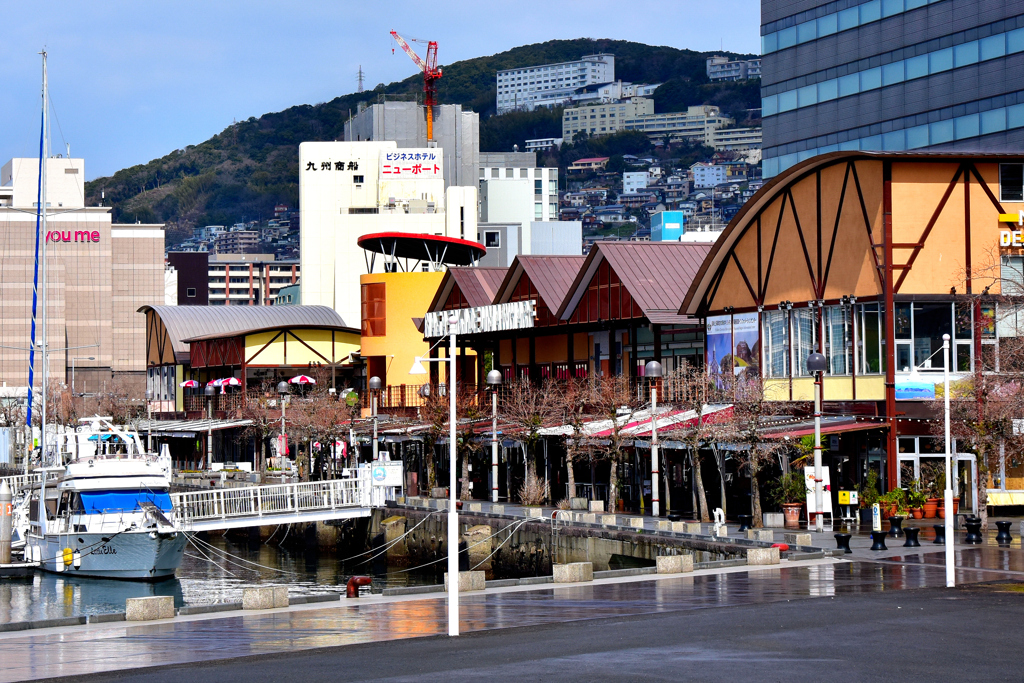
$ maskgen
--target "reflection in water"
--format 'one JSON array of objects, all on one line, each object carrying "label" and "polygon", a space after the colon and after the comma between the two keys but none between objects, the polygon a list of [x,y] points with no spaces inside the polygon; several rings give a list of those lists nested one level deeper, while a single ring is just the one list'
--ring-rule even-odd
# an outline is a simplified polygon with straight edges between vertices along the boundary
[{"label": "reflection in water", "polygon": [[4,623],[117,612],[124,612],[127,598],[173,595],[176,607],[223,602],[240,602],[243,587],[255,585],[288,585],[291,596],[343,592],[348,578],[358,574],[372,576],[374,592],[390,587],[439,583],[445,564],[440,563],[431,568],[410,572],[388,567],[379,561],[361,562],[365,557],[342,564],[339,557],[331,554],[292,552],[260,543],[251,545],[214,535],[207,539],[208,546],[198,541],[186,547],[185,557],[175,579],[152,583],[79,578],[68,575],[37,573],[33,576],[0,580],[0,623]]}]

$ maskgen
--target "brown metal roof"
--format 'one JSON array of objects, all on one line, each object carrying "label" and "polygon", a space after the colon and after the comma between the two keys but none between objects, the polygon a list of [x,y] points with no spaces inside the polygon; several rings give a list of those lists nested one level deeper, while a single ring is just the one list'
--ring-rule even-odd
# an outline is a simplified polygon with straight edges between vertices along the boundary
[{"label": "brown metal roof", "polygon": [[925,162],[948,160],[982,159],[996,161],[1021,161],[1023,155],[1019,152],[897,152],[838,151],[815,156],[800,162],[770,179],[740,209],[723,231],[701,268],[693,278],[693,282],[679,308],[680,313],[697,315],[705,292],[711,287],[711,283],[721,263],[727,258],[748,225],[763,207],[772,201],[791,184],[796,182],[804,176],[829,165],[864,159]]},{"label": "brown metal roof", "polygon": [[188,354],[190,345],[182,340],[200,337],[221,336],[231,336],[253,331],[271,329],[279,327],[318,327],[351,330],[336,311],[326,306],[305,305],[301,306],[143,306],[137,310],[141,313],[154,312],[162,321],[170,338],[174,352]]},{"label": "brown metal roof", "polygon": [[503,303],[509,300],[524,272],[537,291],[544,304],[553,312],[559,308],[587,257],[583,256],[551,255],[519,255],[515,259],[499,288],[494,303]]},{"label": "brown metal roof", "polygon": [[441,309],[454,287],[457,286],[471,307],[491,305],[508,269],[503,267],[458,267],[447,270],[427,311],[437,311]]},{"label": "brown metal roof", "polygon": [[581,267],[556,315],[565,321],[570,317],[602,260],[606,260],[649,320],[665,323],[686,321],[682,316],[671,314],[678,311],[689,287],[711,248],[711,244],[702,244],[671,242],[597,242]]}]

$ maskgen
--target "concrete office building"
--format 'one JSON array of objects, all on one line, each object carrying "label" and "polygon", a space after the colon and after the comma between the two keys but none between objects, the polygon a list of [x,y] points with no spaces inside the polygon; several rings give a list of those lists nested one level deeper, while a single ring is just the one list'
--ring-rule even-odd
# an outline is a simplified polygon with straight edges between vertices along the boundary
[{"label": "concrete office building", "polygon": [[[47,343],[51,348],[80,347],[49,354],[50,378],[71,383],[71,367],[75,368],[75,392],[103,391],[114,377],[138,381],[138,391],[144,391],[145,363],[145,320],[135,312],[142,305],[164,303],[164,234],[163,225],[112,225],[109,207],[86,207],[84,197],[84,160],[74,158],[47,159],[47,197],[49,210],[47,256]],[[39,164],[38,159],[13,159],[0,169],[0,343],[4,347],[28,347],[31,339],[32,302]],[[0,348],[0,380],[10,386],[27,386],[28,353],[14,348]],[[41,370],[41,360],[37,354],[36,369]]]},{"label": "concrete office building", "polygon": [[478,223],[478,241],[486,247],[488,253],[479,260],[479,267],[509,267],[517,255],[582,255],[582,221],[534,221],[525,224],[513,223]]},{"label": "concrete office building", "polygon": [[807,158],[832,151],[853,150],[874,151],[935,150],[965,152],[1024,151],[1024,0],[871,0],[867,2],[839,2],[762,0],[762,108],[764,133],[763,176],[773,176]]},{"label": "concrete office building", "polygon": [[[356,241],[362,236],[375,233],[394,232],[439,235],[472,240],[477,233],[477,169],[474,162],[471,186],[447,185],[443,175],[445,152],[443,148],[400,148],[395,141],[364,141],[360,142],[305,142],[300,145],[300,184],[301,298],[303,305],[327,305],[339,312],[347,324],[354,327],[360,319],[360,275],[367,273],[370,264]],[[385,264],[379,258],[373,272],[382,272]]]},{"label": "concrete office building", "polygon": [[562,136],[565,141],[571,143],[575,134],[579,132],[585,132],[592,136],[608,135],[624,128],[627,120],[635,120],[641,117],[654,114],[654,103],[652,99],[634,97],[627,101],[567,108],[563,111],[562,128]]},{"label": "concrete office building", "polygon": [[480,222],[518,222],[524,224],[534,221],[554,221],[558,219],[558,168],[518,167],[495,167],[480,168]]},{"label": "concrete office building", "polygon": [[[440,105],[434,108],[433,132],[436,146],[444,150],[443,180],[445,189],[453,185],[463,186],[473,185],[479,160],[479,114],[462,110],[462,105]],[[374,141],[393,141],[399,149],[427,147],[425,108],[415,102],[398,101],[371,105],[360,112],[345,124],[345,140],[349,142]]]},{"label": "concrete office building", "polygon": [[615,80],[615,57],[609,54],[585,56],[576,61],[534,66],[525,68],[498,71],[496,77],[496,106],[498,114],[516,110],[531,111],[539,106],[556,106],[563,103],[579,88],[594,84],[604,84]]}]

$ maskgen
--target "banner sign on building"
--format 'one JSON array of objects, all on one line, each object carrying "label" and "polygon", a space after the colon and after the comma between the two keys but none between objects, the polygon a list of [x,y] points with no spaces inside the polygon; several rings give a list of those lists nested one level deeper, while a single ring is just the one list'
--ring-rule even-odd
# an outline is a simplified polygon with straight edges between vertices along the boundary
[{"label": "banner sign on building", "polygon": [[381,151],[380,156],[380,174],[382,179],[390,178],[427,179],[443,179],[442,151],[438,148],[427,148],[425,149],[408,149]]},{"label": "banner sign on building", "polygon": [[534,327],[534,321],[536,314],[536,300],[529,300],[471,308],[433,312],[427,313],[424,319],[424,337],[435,338],[450,335],[449,318],[453,315],[457,315],[456,334],[461,335],[465,334],[488,333],[530,328]]},{"label": "banner sign on building", "polygon": [[756,312],[730,315],[709,317],[706,322],[706,363],[709,373],[716,376],[720,388],[725,386],[724,376],[731,374],[738,378],[749,373],[752,377],[758,374],[759,337],[758,316]]}]

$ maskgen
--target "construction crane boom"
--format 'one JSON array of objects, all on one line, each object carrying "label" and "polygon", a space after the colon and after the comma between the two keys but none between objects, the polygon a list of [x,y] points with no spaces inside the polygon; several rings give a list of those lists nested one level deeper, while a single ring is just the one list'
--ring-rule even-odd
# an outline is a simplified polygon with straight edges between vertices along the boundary
[{"label": "construction crane boom", "polygon": [[424,76],[424,104],[426,111],[427,137],[428,143],[433,141],[433,107],[437,104],[436,100],[437,82],[442,76],[442,71],[437,64],[437,57],[438,45],[436,41],[428,41],[426,60],[421,58],[396,31],[392,30],[390,34],[402,49],[423,72]]}]

